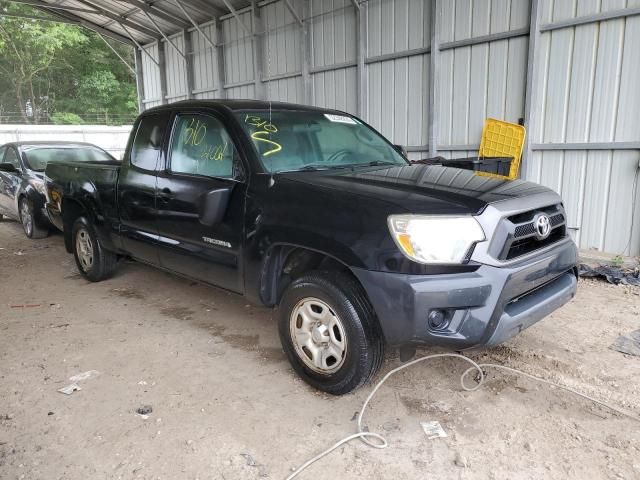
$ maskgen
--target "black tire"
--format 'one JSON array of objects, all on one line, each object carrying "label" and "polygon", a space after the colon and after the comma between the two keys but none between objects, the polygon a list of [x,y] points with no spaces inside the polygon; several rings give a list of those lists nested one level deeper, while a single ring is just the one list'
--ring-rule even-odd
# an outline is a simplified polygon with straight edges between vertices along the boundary
[{"label": "black tire", "polygon": [[[79,217],[74,223],[72,229],[72,243],[74,256],[79,272],[87,279],[93,282],[101,281],[110,277],[113,273],[117,265],[117,255],[103,248],[98,240],[94,226],[84,217]],[[84,251],[78,251],[79,248],[84,248]],[[90,262],[86,259],[90,257]]]},{"label": "black tire", "polygon": [[[340,272],[327,272],[313,271],[293,281],[285,291],[278,307],[279,333],[283,349],[295,371],[305,382],[322,391],[336,395],[345,394],[359,387],[371,379],[381,366],[384,356],[384,341],[375,313],[364,291],[357,281],[348,275]],[[336,371],[318,372],[307,364],[313,362],[311,353],[307,347],[307,360],[303,358],[305,347],[300,348],[300,343],[293,339],[294,332],[303,321],[297,314],[294,326],[293,320],[294,312],[299,312],[305,303],[316,299],[329,306],[329,314],[338,319],[344,332],[346,352],[342,354],[341,364]],[[310,334],[305,338],[315,343],[314,334]],[[318,348],[316,343],[311,348]]]},{"label": "black tire", "polygon": [[48,227],[40,225],[36,220],[36,218],[32,201],[25,197],[19,199],[19,215],[26,237],[33,239],[38,239],[45,238],[49,235],[49,231]]}]

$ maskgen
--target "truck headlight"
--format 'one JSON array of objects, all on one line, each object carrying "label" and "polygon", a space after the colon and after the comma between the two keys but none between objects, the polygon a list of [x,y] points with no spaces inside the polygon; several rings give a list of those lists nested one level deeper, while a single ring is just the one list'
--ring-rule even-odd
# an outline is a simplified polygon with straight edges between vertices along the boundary
[{"label": "truck headlight", "polygon": [[389,215],[388,220],[388,225],[394,241],[405,256],[417,262],[427,264],[458,264],[463,262],[468,251],[475,243],[486,240],[481,226],[473,216],[435,216],[403,214],[401,215]]}]

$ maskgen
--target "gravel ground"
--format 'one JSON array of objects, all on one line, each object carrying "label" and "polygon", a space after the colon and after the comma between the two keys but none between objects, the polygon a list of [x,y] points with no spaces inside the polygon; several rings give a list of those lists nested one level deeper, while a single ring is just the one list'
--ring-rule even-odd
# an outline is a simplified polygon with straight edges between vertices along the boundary
[{"label": "gravel ground", "polygon": [[[112,279],[93,285],[78,275],[72,257],[64,251],[61,234],[37,242],[25,239],[17,222],[0,222],[0,479],[282,479],[296,466],[356,429],[354,418],[372,385],[340,398],[316,392],[294,376],[280,348],[272,311],[247,305],[241,297],[195,283],[131,262],[124,262]],[[364,421],[372,431],[385,433],[390,445],[386,450],[372,450],[357,441],[342,447],[301,474],[300,479],[437,479],[640,478],[640,424],[572,395],[516,376],[491,371],[482,389],[467,393],[459,387],[459,376],[466,367],[456,360],[446,359],[416,365],[391,378],[371,404]],[[563,384],[640,415],[640,359],[607,348],[618,335],[640,328],[640,288],[616,287],[597,281],[581,281],[575,301],[503,346],[469,354],[474,359],[508,365]],[[81,389],[68,396],[57,392],[75,374],[97,369],[99,375],[77,382]],[[419,422],[439,420],[448,437],[428,440]],[[400,364],[397,355],[389,352],[381,374]],[[145,404],[153,408],[145,419],[135,411]],[[438,352],[424,349],[419,355]]]}]

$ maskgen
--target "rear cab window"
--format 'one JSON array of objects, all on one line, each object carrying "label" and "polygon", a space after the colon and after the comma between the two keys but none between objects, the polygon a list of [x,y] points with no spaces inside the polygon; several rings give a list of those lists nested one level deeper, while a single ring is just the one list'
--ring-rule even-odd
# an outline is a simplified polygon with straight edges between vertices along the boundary
[{"label": "rear cab window", "polygon": [[142,117],[138,125],[134,141],[132,145],[130,157],[130,163],[134,166],[143,170],[151,171],[155,171],[159,169],[160,154],[162,147],[165,132],[168,120],[168,114],[159,114],[155,115],[149,115]]},{"label": "rear cab window", "polygon": [[170,171],[174,173],[203,176],[218,178],[234,178],[238,177],[239,163],[233,141],[221,121],[211,116],[202,114],[177,114],[169,152]]}]

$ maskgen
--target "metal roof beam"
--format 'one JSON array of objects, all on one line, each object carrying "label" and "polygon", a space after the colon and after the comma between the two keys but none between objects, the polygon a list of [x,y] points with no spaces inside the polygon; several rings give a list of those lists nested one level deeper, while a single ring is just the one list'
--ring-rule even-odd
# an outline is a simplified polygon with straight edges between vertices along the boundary
[{"label": "metal roof beam", "polygon": [[118,0],[127,3],[135,7],[141,11],[173,24],[177,24],[180,28],[185,28],[189,26],[189,23],[178,17],[175,14],[153,4],[149,4],[141,0]]},{"label": "metal roof beam", "polygon": [[284,0],[286,8],[288,9],[300,26],[303,26],[303,21],[301,17],[300,17],[295,9],[291,3],[290,0]]},{"label": "metal roof beam", "polygon": [[[139,11],[140,10],[136,8],[132,8],[121,14],[122,17],[127,18],[133,14]],[[114,20],[111,19],[103,25],[106,29],[115,23],[118,23]]]},{"label": "metal roof beam", "polygon": [[210,13],[213,18],[216,19],[221,16],[225,13],[223,10],[216,6],[209,3],[205,0],[189,0],[188,5],[192,7],[192,9],[196,10],[202,13]]},{"label": "metal roof beam", "polygon": [[180,0],[172,0],[180,9],[185,16],[191,23],[197,31],[207,42],[214,50],[217,46],[210,38],[210,37],[206,35],[192,17],[191,17],[182,4]]},{"label": "metal roof beam", "polygon": [[42,0],[30,0],[30,3],[36,8],[52,15],[52,16],[64,19],[76,21],[80,25],[88,29],[128,45],[132,45],[133,43],[130,38],[127,37],[107,29],[102,26],[81,17],[67,10],[52,10],[50,4]]},{"label": "metal roof beam", "polygon": [[130,38],[130,39],[136,46],[139,49],[145,54],[149,57],[148,58],[152,60],[152,62],[159,66],[159,62],[138,42],[136,40],[122,23],[118,22],[117,22],[120,26],[127,34]]},{"label": "metal roof beam", "polygon": [[70,24],[79,25],[79,22],[74,20],[57,17],[47,17],[32,15],[18,13],[0,12],[0,17],[8,17],[25,19],[32,20],[44,21],[48,22],[65,23]]},{"label": "metal roof beam", "polygon": [[[83,8],[64,5],[48,4],[48,8],[55,10],[57,9],[62,10],[83,13],[96,14],[100,14],[100,12],[96,10],[92,10]],[[36,0],[7,0],[11,3],[22,4],[36,7],[41,6],[43,2],[39,2]]]},{"label": "metal roof beam", "polygon": [[113,52],[121,61],[122,63],[126,65],[133,74],[135,78],[136,72],[136,71],[120,54],[106,39],[103,35],[99,34],[98,35],[103,41]]},{"label": "metal roof beam", "polygon": [[168,37],[162,30],[151,16],[150,14],[143,10],[142,12],[154,26],[164,39],[169,44],[176,50],[178,54],[184,58],[186,58],[185,53],[180,50]]},{"label": "metal roof beam", "polygon": [[153,38],[157,40],[159,38],[156,32],[144,26],[129,20],[124,16],[120,14],[104,8],[94,3],[87,0],[74,0],[84,5],[94,8],[99,11],[101,15],[109,18],[119,23],[126,25],[132,29],[137,31],[145,35]]},{"label": "metal roof beam", "polygon": [[242,21],[238,13],[228,0],[223,0],[223,2],[230,12],[242,27],[248,35],[253,36],[254,34]]}]

